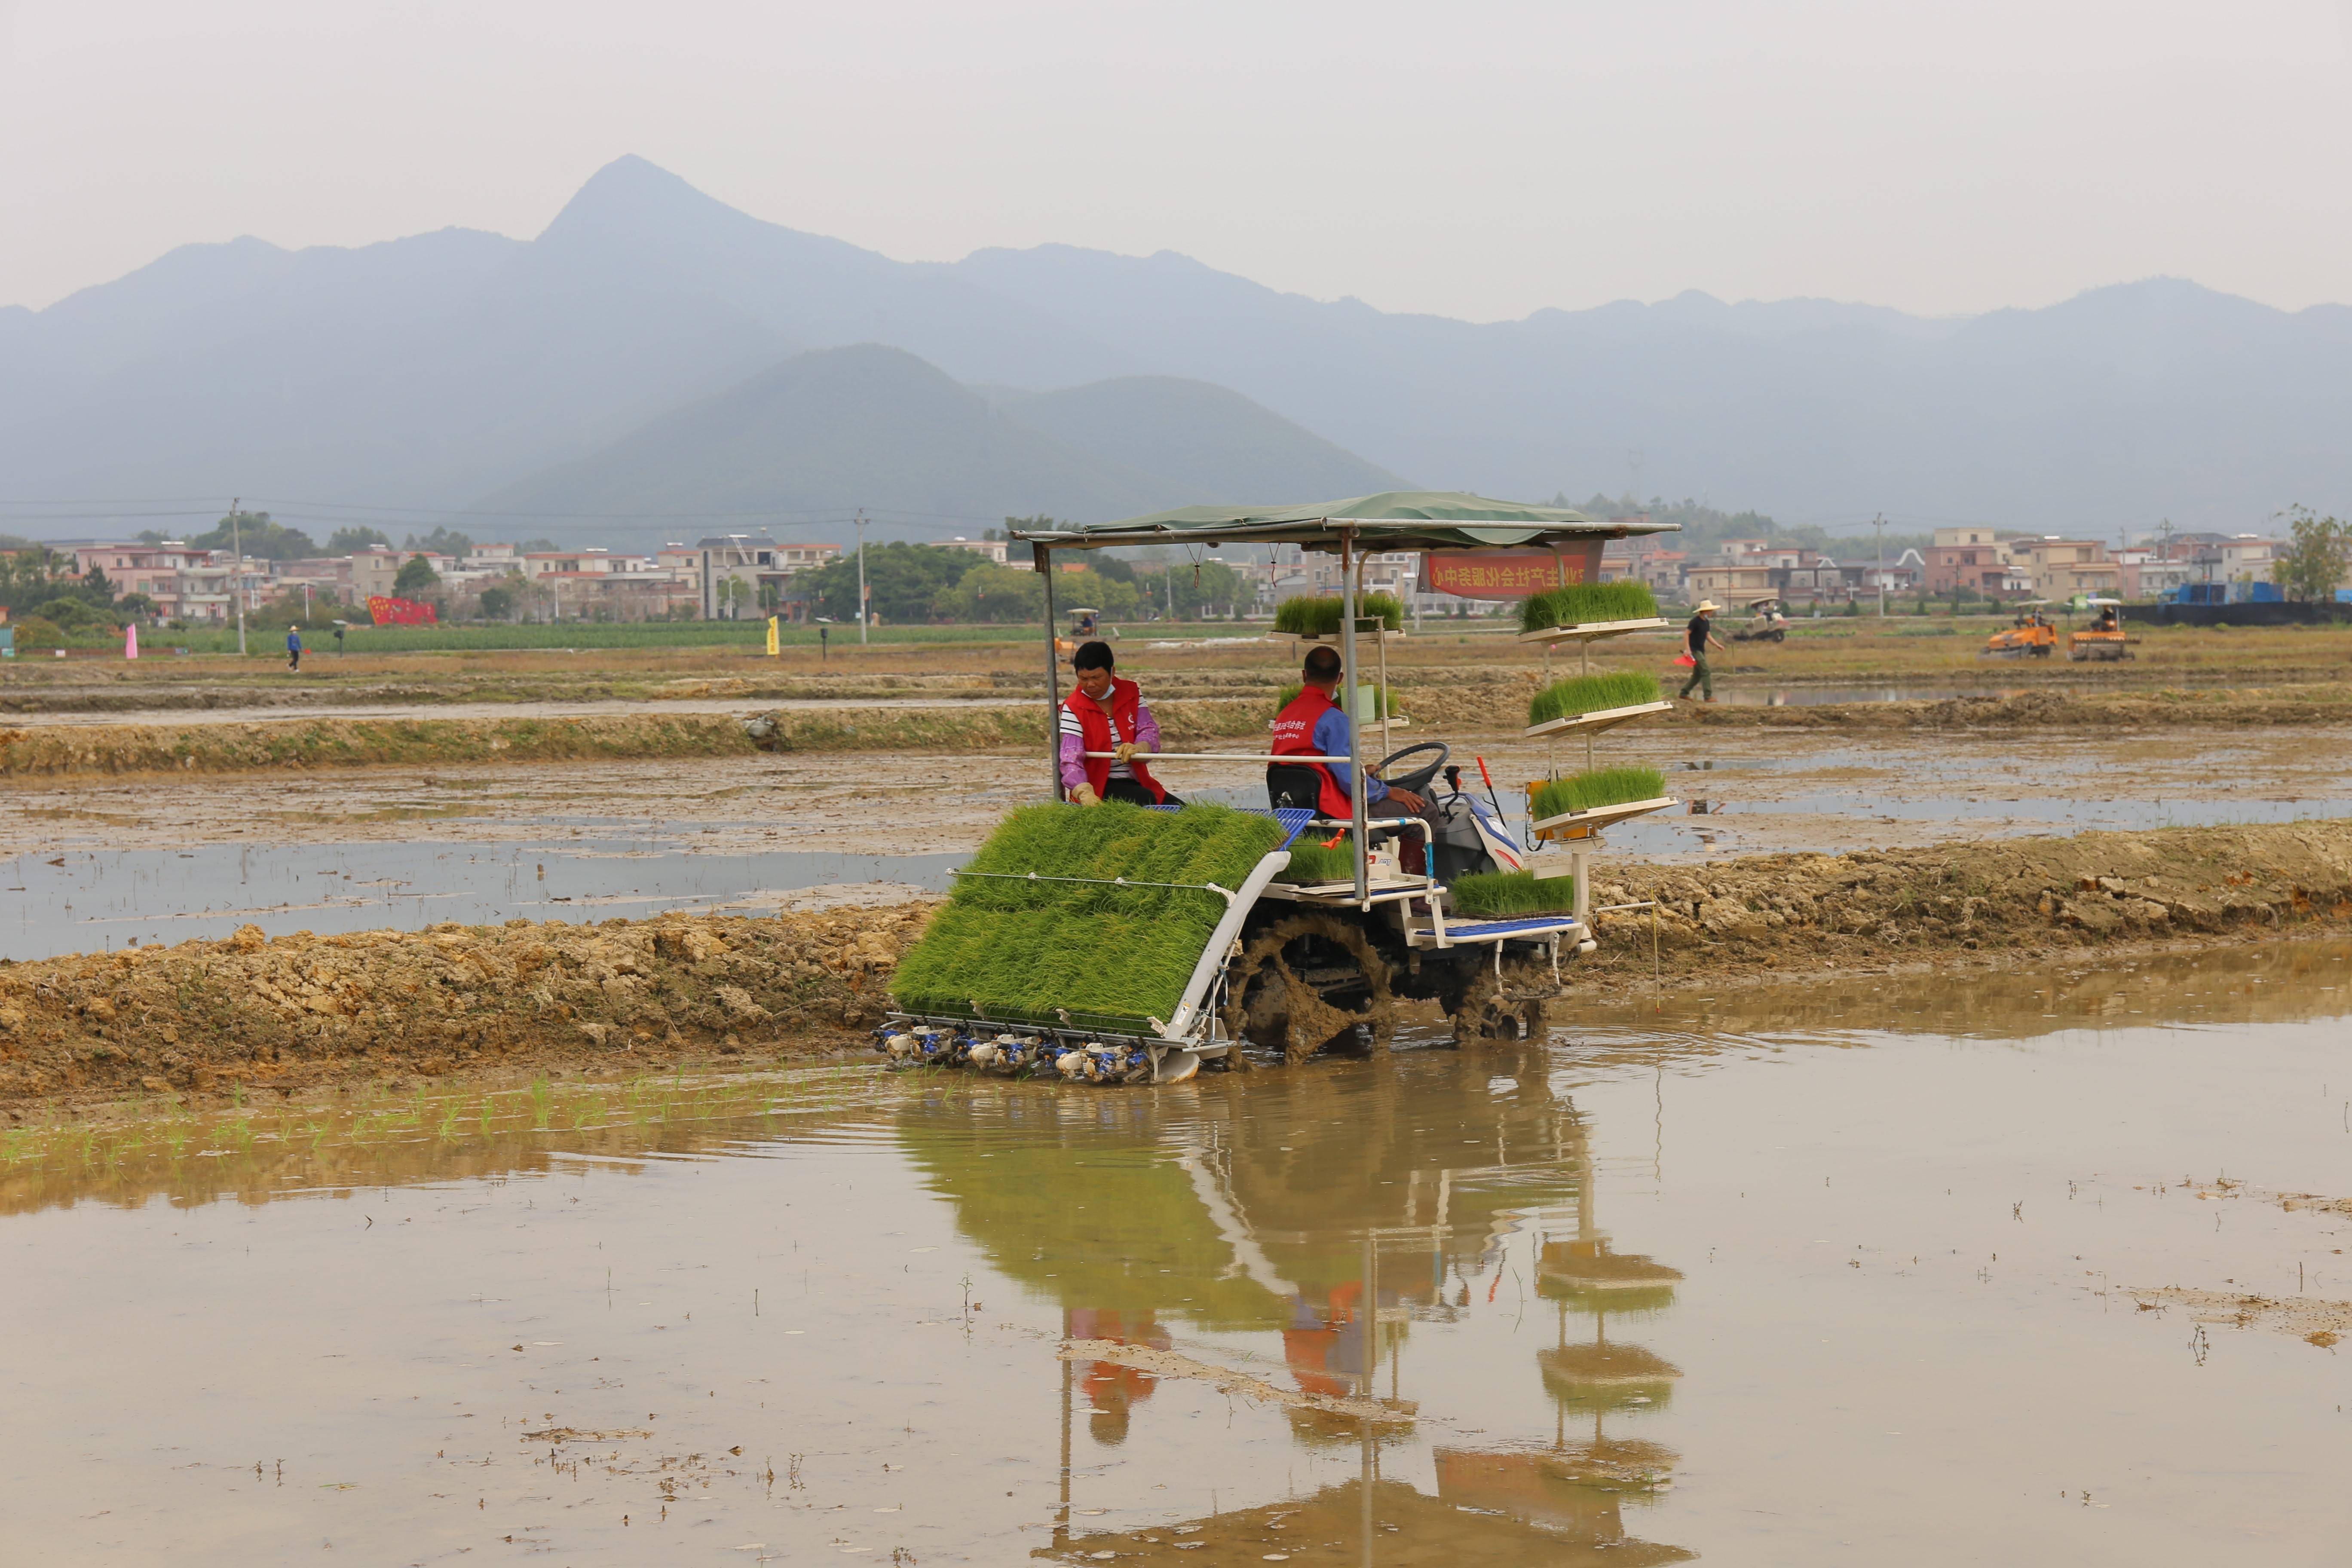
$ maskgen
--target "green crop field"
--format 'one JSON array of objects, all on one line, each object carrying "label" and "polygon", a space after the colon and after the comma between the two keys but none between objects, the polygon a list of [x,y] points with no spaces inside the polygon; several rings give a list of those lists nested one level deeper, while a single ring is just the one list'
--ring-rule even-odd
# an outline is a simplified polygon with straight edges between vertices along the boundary
[{"label": "green crop field", "polygon": [[1527,631],[1587,624],[1654,618],[1660,613],[1650,585],[1637,582],[1568,585],[1535,595],[1522,603],[1521,629]]},{"label": "green crop field", "polygon": [[1665,795],[1664,776],[1659,770],[1642,767],[1615,767],[1598,769],[1567,778],[1546,781],[1532,793],[1531,816],[1538,821],[1570,812],[1589,810],[1602,806],[1660,798]]},{"label": "green crop field", "polygon": [[[1273,819],[1208,805],[1170,813],[1108,802],[1090,809],[1043,805],[1013,812],[969,863],[961,877],[950,902],[899,964],[891,983],[894,1000],[909,1012],[1052,1025],[1065,1009],[1078,1025],[1110,1022],[1140,1032],[1149,1017],[1169,1020],[1227,903],[1205,883],[1234,889],[1282,839],[1283,830]],[[1115,886],[1114,879],[1186,886]],[[1026,880],[1031,873],[1085,881]]]},{"label": "green crop field", "polygon": [[1657,679],[1648,673],[1622,671],[1568,678],[1556,682],[1540,691],[1529,705],[1528,724],[1533,726],[1568,716],[1639,705],[1661,700]]}]

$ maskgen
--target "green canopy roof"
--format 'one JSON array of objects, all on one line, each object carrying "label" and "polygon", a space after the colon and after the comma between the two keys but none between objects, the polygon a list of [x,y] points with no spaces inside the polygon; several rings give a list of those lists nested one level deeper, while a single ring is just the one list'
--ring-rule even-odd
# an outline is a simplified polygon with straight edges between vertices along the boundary
[{"label": "green canopy roof", "polygon": [[1368,550],[1454,549],[1540,546],[1573,540],[1606,539],[1673,531],[1676,525],[1628,521],[1597,521],[1573,509],[1493,500],[1463,492],[1397,491],[1315,503],[1276,507],[1201,506],[1065,530],[1014,531],[1010,537],[1055,548],[1095,548],[1115,544],[1283,542],[1336,552],[1342,532],[1354,534]]}]

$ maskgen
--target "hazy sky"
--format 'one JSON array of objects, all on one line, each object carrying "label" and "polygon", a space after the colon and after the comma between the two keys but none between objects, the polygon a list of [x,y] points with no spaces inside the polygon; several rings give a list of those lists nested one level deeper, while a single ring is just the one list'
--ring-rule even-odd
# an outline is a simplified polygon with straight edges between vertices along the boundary
[{"label": "hazy sky", "polygon": [[2045,303],[2097,284],[2168,272],[2285,307],[2352,299],[2352,119],[2343,109],[2352,0],[1981,0],[1976,4],[1554,0],[1542,4],[1034,3],[614,4],[605,0],[0,0],[0,301],[41,305],[189,242],[254,234],[283,245],[355,244],[454,224],[531,236],[596,166],[634,151],[749,213],[912,259],[1057,241],[1137,254],[1170,247],[1287,290],[1484,320],[1699,288],[1729,299],[1819,295],[1940,313]]}]

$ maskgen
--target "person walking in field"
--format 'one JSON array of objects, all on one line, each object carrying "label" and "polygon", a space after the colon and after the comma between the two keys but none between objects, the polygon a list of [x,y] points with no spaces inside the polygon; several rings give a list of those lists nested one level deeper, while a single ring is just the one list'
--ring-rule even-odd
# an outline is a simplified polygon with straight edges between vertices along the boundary
[{"label": "person walking in field", "polygon": [[299,671],[299,659],[303,651],[299,625],[289,626],[285,644],[289,656],[289,671]]},{"label": "person walking in field", "polygon": [[1687,625],[1685,636],[1687,656],[1693,663],[1692,673],[1677,696],[1686,700],[1695,687],[1702,689],[1705,701],[1713,702],[1711,669],[1708,658],[1709,646],[1720,649],[1727,646],[1713,635],[1711,616],[1721,608],[1711,600],[1702,600]]}]

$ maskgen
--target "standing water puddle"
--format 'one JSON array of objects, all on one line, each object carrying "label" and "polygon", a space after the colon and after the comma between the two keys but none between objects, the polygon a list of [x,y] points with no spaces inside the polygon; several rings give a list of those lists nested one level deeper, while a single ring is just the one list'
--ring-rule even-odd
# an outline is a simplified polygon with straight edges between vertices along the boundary
[{"label": "standing water puddle", "polygon": [[[1162,1090],[1099,1090],[859,1068],[703,1084],[597,1084],[245,1110],[89,1131],[16,1130],[0,1150],[0,1352],[10,1562],[550,1561],[1369,1563],[2308,1563],[2341,1560],[2352,1371],[2312,1313],[2352,1298],[2352,1215],[2280,1194],[2348,1195],[2352,1080],[2344,1025],[2352,946],[2242,949],[2136,973],[1872,983],[1583,1016],[1545,1044],[1212,1076]],[[2294,1321],[2134,1290],[2170,1286],[2319,1305]]]}]

